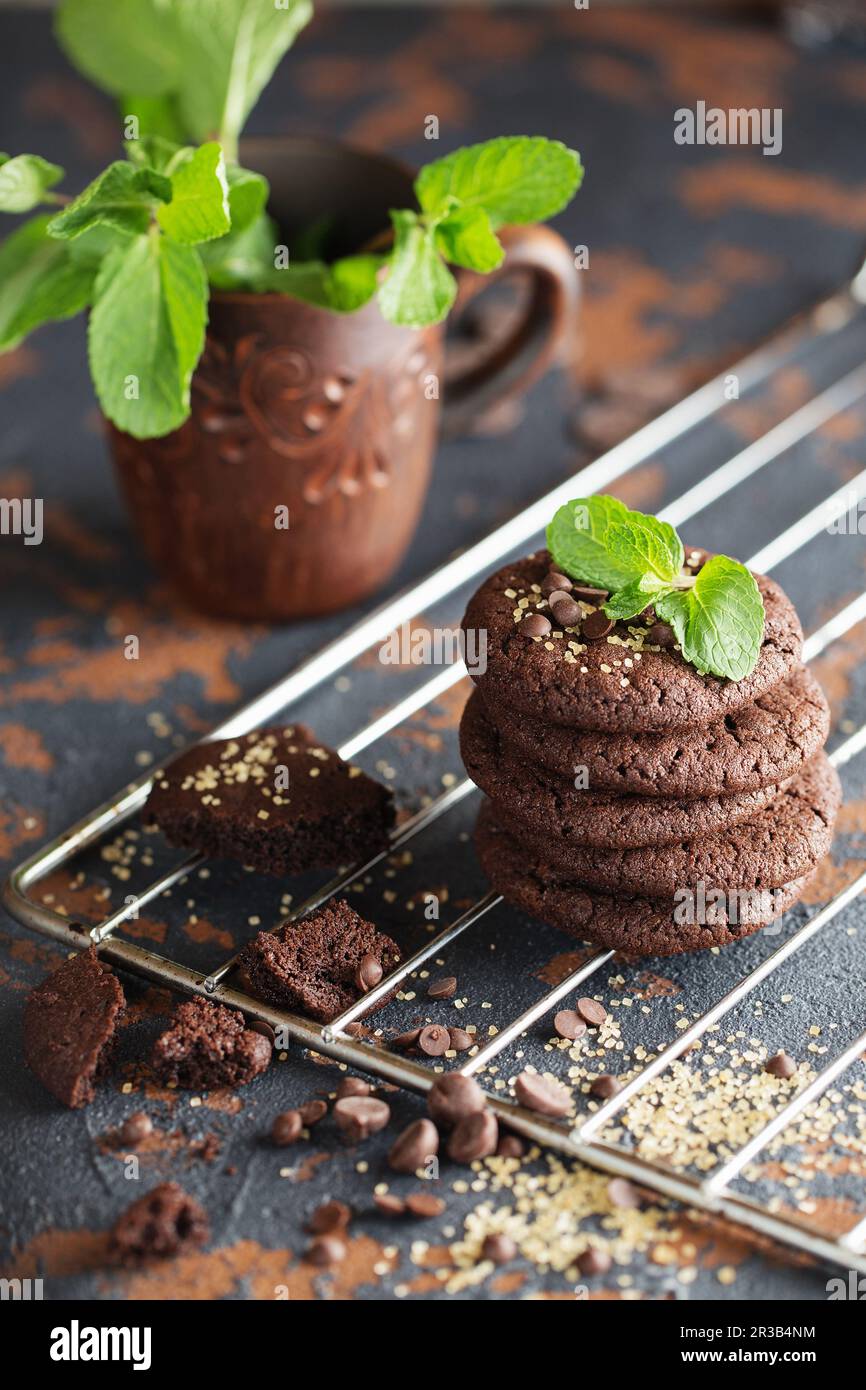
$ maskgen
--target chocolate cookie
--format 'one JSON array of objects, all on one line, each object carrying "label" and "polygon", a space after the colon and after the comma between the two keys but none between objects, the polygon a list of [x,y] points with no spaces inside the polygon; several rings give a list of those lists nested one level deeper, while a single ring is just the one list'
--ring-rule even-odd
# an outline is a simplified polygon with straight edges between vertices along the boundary
[{"label": "chocolate cookie", "polygon": [[809,883],[808,875],[779,889],[764,891],[759,898],[726,902],[663,898],[613,896],[586,889],[528,853],[522,844],[499,827],[491,816],[489,803],[483,804],[474,838],[479,858],[493,888],[507,900],[536,919],[550,923],[578,939],[636,956],[667,956],[729,944],[769,924],[797,901]]},{"label": "chocolate cookie", "polygon": [[[776,800],[752,818],[715,835],[691,838],[663,848],[608,849],[585,846],[536,827],[533,835],[520,835],[533,857],[543,861],[587,887],[602,891],[657,897],[671,896],[681,889],[703,884],[706,889],[758,889],[779,887],[810,873],[830,850],[833,827],[841,800],[841,788],[837,774],[822,751],[807,763]],[[515,826],[506,822],[505,828],[514,834]]]},{"label": "chocolate cookie", "polygon": [[783,783],[824,744],[829,732],[829,708],[821,687],[806,667],[800,666],[790,678],[750,704],[703,728],[685,729],[673,734],[607,734],[548,724],[514,710],[508,702],[495,702],[488,709],[510,751],[560,774],[573,776],[575,767],[587,767],[590,786],[597,791],[664,797],[690,797],[727,796]]},{"label": "chocolate cookie", "polygon": [[25,1060],[44,1087],[63,1104],[71,1108],[79,1108],[91,1102],[95,1094],[95,1081],[104,1069],[112,1047],[117,1026],[125,1006],[124,993],[118,980],[98,958],[92,945],[88,950],[65,961],[29,994],[25,1007],[23,1048]]},{"label": "chocolate cookie", "polygon": [[268,1038],[246,1026],[244,1015],[199,996],[178,1005],[170,1027],[154,1042],[152,1065],[157,1076],[163,1081],[182,1088],[195,1090],[244,1085],[268,1068],[273,1049]]},{"label": "chocolate cookie", "polygon": [[[345,900],[335,900],[297,922],[286,922],[273,933],[261,932],[243,948],[237,965],[247,989],[256,997],[279,1008],[299,1012],[323,1022],[330,1022],[361,997],[372,984],[389,972],[402,960],[398,945],[355,912]],[[376,1006],[381,1009],[387,998]]]},{"label": "chocolate cookie", "polygon": [[693,799],[607,794],[574,787],[574,781],[522,760],[505,741],[487,714],[480,692],[475,691],[466,705],[460,727],[461,754],[469,776],[495,804],[497,816],[508,827],[514,824],[515,833],[524,834],[532,842],[556,842],[558,857],[572,853],[579,858],[585,845],[606,849],[669,845],[700,836],[715,834],[754,815],[776,798],[781,788],[772,786],[746,793]]},{"label": "chocolate cookie", "polygon": [[[736,682],[698,673],[677,650],[652,643],[648,625],[636,620],[615,626],[592,641],[586,638],[587,617],[599,610],[584,602],[582,632],[558,624],[540,587],[551,567],[551,556],[543,551],[498,570],[472,597],[464,619],[467,641],[478,645],[477,633],[486,633],[485,661],[470,671],[491,709],[509,704],[542,721],[599,731],[658,732],[710,724],[754,701],[785,679],[799,660],[803,634],[795,611],[781,589],[770,579],[756,575],[766,612],[761,651],[751,675]],[[553,622],[547,635],[531,636],[520,627],[534,613]]]},{"label": "chocolate cookie", "polygon": [[109,1241],[109,1253],[116,1262],[129,1267],[136,1267],[155,1259],[172,1258],[196,1249],[207,1241],[209,1233],[207,1216],[202,1207],[175,1182],[166,1182],[159,1185],[137,1199],[119,1216],[112,1229]]},{"label": "chocolate cookie", "polygon": [[144,811],[144,821],[157,824],[170,844],[197,850],[210,857],[233,859],[266,873],[285,875],[313,868],[332,868],[369,858],[386,847],[395,816],[391,792],[321,743],[307,727],[301,726],[262,730],[242,737],[198,745],[158,772]]}]

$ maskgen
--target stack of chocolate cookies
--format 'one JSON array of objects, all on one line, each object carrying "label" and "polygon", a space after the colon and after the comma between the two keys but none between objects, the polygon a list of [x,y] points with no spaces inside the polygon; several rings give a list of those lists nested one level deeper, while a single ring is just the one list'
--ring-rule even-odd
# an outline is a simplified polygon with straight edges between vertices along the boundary
[{"label": "stack of chocolate cookies", "polygon": [[[802,633],[794,607],[773,580],[755,575],[766,611],[760,654],[750,675],[738,682],[701,674],[683,658],[671,630],[649,611],[626,623],[612,623],[601,609],[607,594],[578,585],[552,570],[551,556],[545,550],[500,569],[474,594],[463,623],[487,658],[472,674],[476,684],[461,723],[461,751],[469,775],[486,795],[476,830],[476,850],[494,889],[526,912],[585,940],[634,954],[666,955],[729,943],[765,926],[798,900],[829,848],[841,794],[837,775],[822,751],[830,725],[824,692],[800,661]],[[695,574],[708,556],[689,550],[685,569]]]}]

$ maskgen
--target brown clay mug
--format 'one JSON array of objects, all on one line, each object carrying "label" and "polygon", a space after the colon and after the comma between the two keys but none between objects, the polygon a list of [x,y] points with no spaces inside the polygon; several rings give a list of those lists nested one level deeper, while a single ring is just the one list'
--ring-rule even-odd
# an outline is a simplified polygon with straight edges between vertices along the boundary
[{"label": "brown clay mug", "polygon": [[[463,429],[498,400],[523,391],[545,369],[574,315],[578,284],[571,253],[561,238],[545,227],[505,229],[506,259],[496,276],[520,273],[530,280],[526,309],[505,341],[492,347],[485,360],[448,382],[441,412],[437,386],[445,370],[443,325],[413,330],[386,323],[374,301],[353,314],[338,314],[279,294],[213,293],[206,346],[192,383],[192,415],[180,429],[161,439],[137,440],[110,426],[113,455],[130,509],[152,561],[189,603],[214,615],[261,620],[284,620],[330,612],[360,600],[384,582],[402,558],[414,532],[428,485],[440,417],[451,431]],[[271,209],[286,240],[328,219],[328,259],[355,251],[389,225],[388,208],[414,206],[411,171],[391,159],[320,139],[278,138],[246,141],[241,160],[271,181]],[[458,308],[495,278],[459,275]]]}]

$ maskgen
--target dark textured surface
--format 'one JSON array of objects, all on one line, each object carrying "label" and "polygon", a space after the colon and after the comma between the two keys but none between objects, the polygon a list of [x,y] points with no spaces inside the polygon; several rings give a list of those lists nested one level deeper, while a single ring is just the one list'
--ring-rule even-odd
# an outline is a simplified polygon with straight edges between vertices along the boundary
[{"label": "dark textured surface", "polygon": [[[555,373],[537,388],[511,435],[443,445],[421,527],[394,587],[418,576],[578,468],[616,436],[842,281],[862,248],[864,63],[851,52],[797,54],[770,30],[683,17],[562,9],[552,12],[360,12],[322,16],[283,66],[250,123],[254,132],[315,129],[425,159],[424,116],[439,113],[442,149],[522,127],[576,143],[589,170],[585,187],[559,225],[571,244],[590,246],[583,315],[585,396],[574,429],[572,376]],[[575,1296],[573,1261],[522,1256],[507,1269],[451,1284],[457,1261],[470,1266],[478,1242],[449,1253],[479,1203],[513,1204],[513,1191],[472,1191],[482,1175],[442,1166],[443,1218],[394,1224],[375,1211],[373,1185],[419,1186],[389,1174],[384,1157],[395,1134],[423,1111],[415,1096],[392,1094],[393,1125],[360,1148],[342,1150],[330,1117],[287,1159],[266,1142],[274,1115],[315,1095],[333,1093],[341,1073],[293,1048],[246,1092],[190,1097],[158,1088],[143,1063],[173,1004],[165,992],[123,979],[132,1007],[113,1078],[83,1112],[63,1112],[22,1065],[23,1001],[63,952],[6,920],[2,945],[0,1127],[3,1243],[16,1272],[44,1276],[46,1298],[259,1298],[328,1296],[502,1298]],[[176,604],[144,562],[117,497],[87,377],[82,321],[47,330],[0,364],[2,494],[44,497],[46,532],[41,548],[0,537],[3,601],[0,853],[9,865],[344,629],[354,614],[272,631],[206,621]],[[734,1012],[676,1074],[708,1098],[701,1126],[680,1125],[676,1142],[652,1133],[683,1099],[679,1094],[636,1116],[649,1148],[702,1170],[743,1138],[742,1112],[719,1078],[728,1069],[762,1085],[761,1056],[783,1048],[801,1063],[798,1079],[766,1082],[771,1109],[862,1028],[866,916],[856,903]],[[713,955],[608,966],[582,989],[602,996],[619,1030],[601,1059],[582,1039],[581,1064],[549,1049],[553,1026],[542,1022],[500,1059],[500,1081],[525,1066],[628,1071],[724,992],[861,869],[866,834],[866,785],[862,755],[848,766],[833,859],[780,927]],[[618,1240],[612,1273],[587,1280],[592,1296],[823,1300],[827,1273],[769,1260],[730,1230],[701,1226],[684,1213],[653,1206],[642,1218],[640,1250],[622,1234],[637,1218],[611,1209],[606,1179],[573,1165],[574,1206],[551,1206],[562,1227]],[[49,42],[47,16],[0,15],[0,147],[33,149],[65,165],[74,188],[115,155],[117,130],[110,106],[70,72]],[[495,910],[434,965],[459,977],[458,1003],[427,1001],[421,980],[375,1020],[396,1033],[425,1020],[499,1029],[584,957],[573,940],[518,913]],[[742,1189],[834,1234],[863,1216],[863,1063],[839,1078],[831,1100],[742,1180]],[[702,513],[687,534],[747,557],[862,469],[866,415],[854,408]],[[772,386],[729,405],[716,427],[697,431],[620,482],[616,490],[630,505],[655,511],[866,355],[862,319],[820,352],[794,356]],[[133,940],[206,971],[287,910],[282,893],[304,896],[304,883],[276,884],[215,864],[129,923]],[[451,922],[485,887],[469,841],[477,798],[471,798],[365,884],[357,905],[407,951],[428,939],[425,893]],[[213,1231],[208,1251],[131,1278],[109,1271],[106,1231],[140,1189],[103,1137],[144,1106],[157,1130],[139,1154],[142,1185],[175,1177],[206,1206]],[[413,807],[460,772],[455,736],[465,689],[405,724],[361,761]],[[40,885],[37,896],[81,919],[98,920],[172,861],[156,837],[127,837]],[[863,536],[822,534],[774,572],[799,608],[807,633],[863,589]],[[334,746],[430,674],[371,657],[295,711]],[[748,149],[692,149],[672,143],[672,109],[707,97],[723,105],[784,105],[785,149],[775,160]],[[833,708],[832,748],[866,713],[863,626],[831,646],[815,665]],[[329,1196],[355,1211],[349,1256],[332,1281],[301,1263],[308,1213]],[[457,623],[468,591],[425,615],[428,625]],[[127,633],[140,636],[139,662],[122,658]]]}]

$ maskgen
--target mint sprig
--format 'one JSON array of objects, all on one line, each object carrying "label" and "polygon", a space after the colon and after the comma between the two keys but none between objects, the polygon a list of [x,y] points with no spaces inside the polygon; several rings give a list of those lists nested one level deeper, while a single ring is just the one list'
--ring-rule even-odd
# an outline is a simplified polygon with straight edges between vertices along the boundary
[{"label": "mint sprig", "polygon": [[623,621],[631,620],[652,604],[658,618],[671,625],[684,658],[700,672],[736,681],[746,678],[754,668],[760,652],[764,623],[764,604],[753,574],[741,563],[722,555],[711,557],[695,575],[685,573],[683,544],[672,526],[656,518],[632,511],[613,497],[602,495],[572,500],[557,511],[547,530],[547,543],[556,568],[579,582],[608,590],[610,596],[603,608],[609,617]]}]

